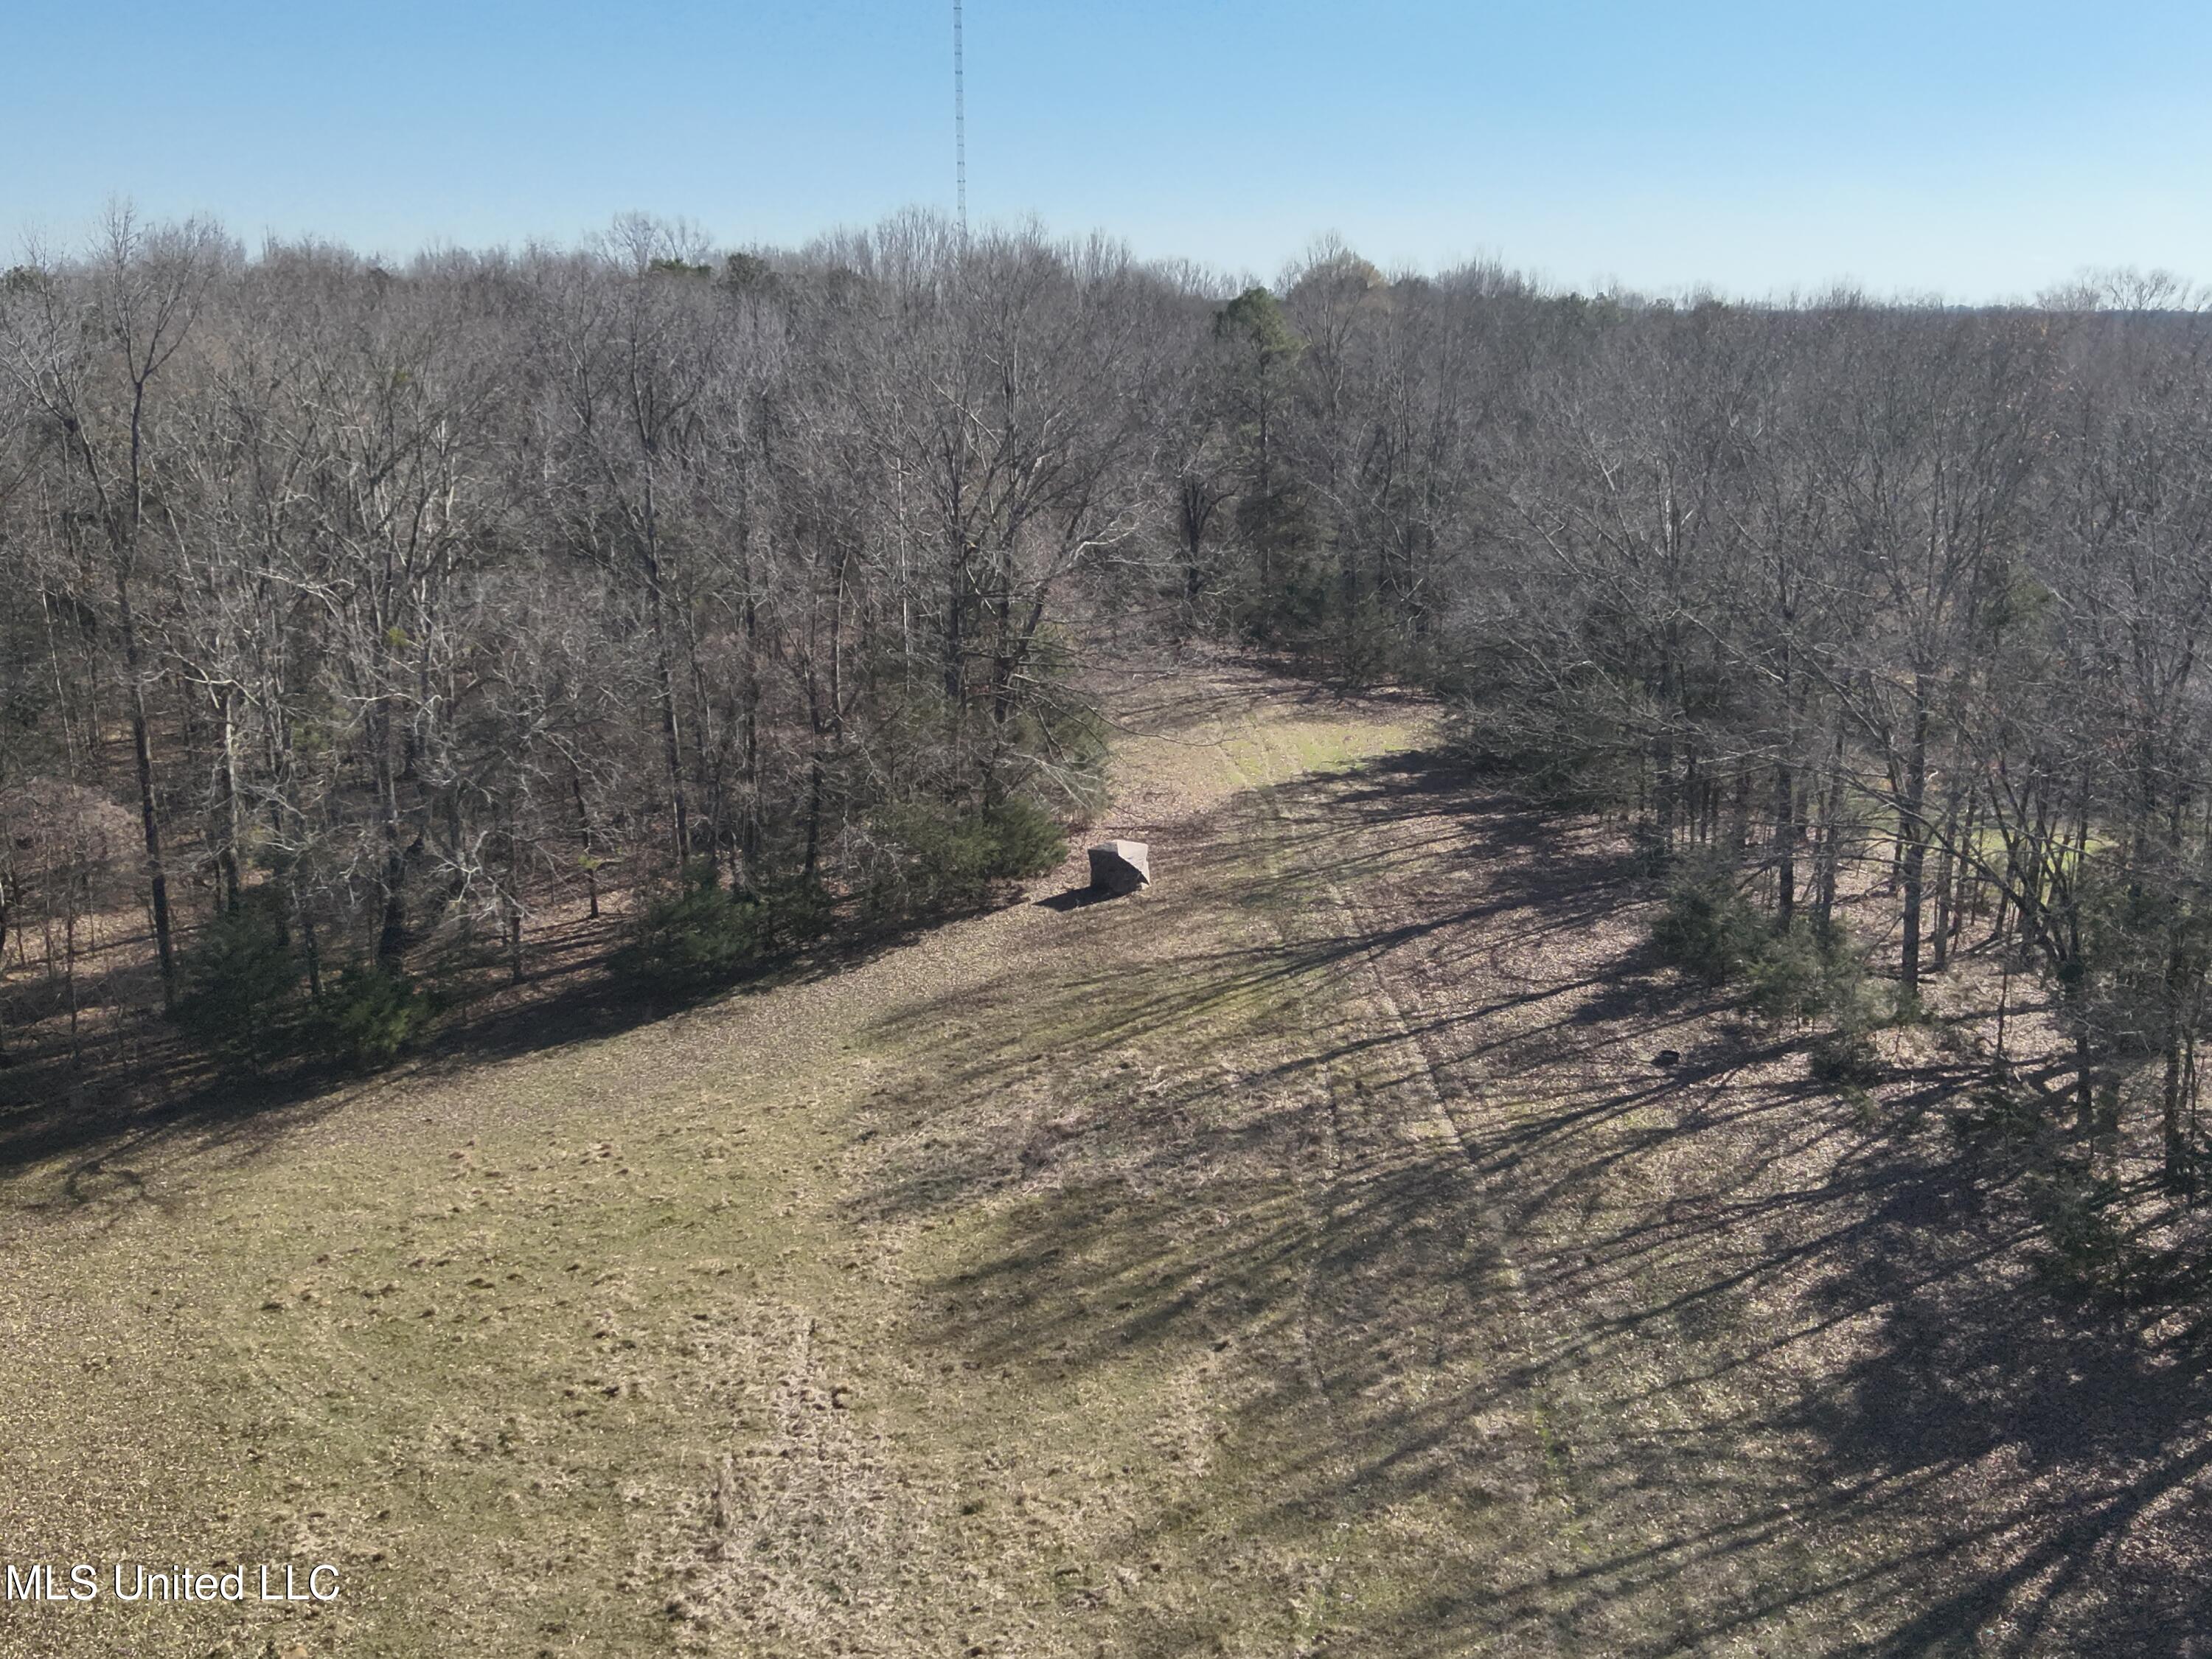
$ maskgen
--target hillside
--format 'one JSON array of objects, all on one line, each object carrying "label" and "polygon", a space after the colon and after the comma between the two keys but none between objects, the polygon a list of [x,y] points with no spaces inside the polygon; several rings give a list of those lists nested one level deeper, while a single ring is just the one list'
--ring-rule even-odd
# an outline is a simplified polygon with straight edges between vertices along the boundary
[{"label": "hillside", "polygon": [[1801,1033],[1739,1018],[1650,963],[1626,842],[1595,822],[1538,815],[1441,762],[1419,704],[1347,701],[1227,667],[1124,690],[1107,832],[1152,842],[1156,885],[1133,900],[1071,904],[1073,866],[1005,909],[934,931],[861,964],[616,1034],[544,1040],[467,1065],[420,1066],[288,1110],[16,1166],[4,1185],[7,1478],[0,1513],[14,1559],[335,1561],[345,1589],[325,1608],[8,1607],[4,1654],[1462,1655],[2191,1653],[2209,1626],[2202,1369],[2162,1324],[2063,1304],[2031,1278],[2013,1164],[1960,1149],[1940,1057],[1850,1104],[1809,1080]]}]

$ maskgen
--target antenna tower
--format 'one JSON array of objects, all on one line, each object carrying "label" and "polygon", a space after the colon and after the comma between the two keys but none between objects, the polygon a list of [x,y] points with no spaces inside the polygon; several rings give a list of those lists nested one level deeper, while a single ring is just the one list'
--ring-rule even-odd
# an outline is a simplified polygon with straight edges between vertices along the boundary
[{"label": "antenna tower", "polygon": [[964,129],[964,76],[963,40],[963,0],[953,0],[953,55],[955,106],[957,203],[960,230],[964,241],[967,230],[967,214]]}]

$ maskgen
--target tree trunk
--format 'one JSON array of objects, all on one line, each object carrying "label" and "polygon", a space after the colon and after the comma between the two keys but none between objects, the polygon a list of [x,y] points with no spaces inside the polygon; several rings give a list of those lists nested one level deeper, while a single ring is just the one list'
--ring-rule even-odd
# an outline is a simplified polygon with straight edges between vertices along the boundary
[{"label": "tree trunk", "polygon": [[226,685],[218,698],[221,723],[222,762],[217,778],[220,793],[219,846],[217,859],[223,909],[235,913],[242,901],[242,881],[239,849],[244,838],[243,808],[239,778],[234,689]]},{"label": "tree trunk", "polygon": [[1829,764],[1828,787],[1823,805],[1821,829],[1817,854],[1817,884],[1816,915],[1824,927],[1832,921],[1838,884],[1844,795],[1844,746],[1840,728],[1836,735]]},{"label": "tree trunk", "polygon": [[1796,890],[1796,866],[1795,862],[1796,812],[1794,777],[1789,763],[1785,760],[1775,768],[1775,796],[1776,825],[1774,846],[1777,872],[1777,914],[1779,927],[1786,932],[1793,922]]},{"label": "tree trunk", "polygon": [[144,846],[147,854],[151,914],[160,965],[165,1012],[174,1008],[176,973],[168,893],[155,785],[154,763],[145,693],[143,655],[131,605],[128,579],[118,573],[117,579],[118,619],[128,678],[132,742]]},{"label": "tree trunk", "polygon": [[1902,793],[1899,829],[1901,842],[1899,868],[1903,904],[1899,995],[1907,1006],[1917,999],[1921,978],[1923,887],[1927,842],[1924,817],[1927,777],[1927,749],[1929,720],[1925,702],[1916,690],[1916,704]]}]

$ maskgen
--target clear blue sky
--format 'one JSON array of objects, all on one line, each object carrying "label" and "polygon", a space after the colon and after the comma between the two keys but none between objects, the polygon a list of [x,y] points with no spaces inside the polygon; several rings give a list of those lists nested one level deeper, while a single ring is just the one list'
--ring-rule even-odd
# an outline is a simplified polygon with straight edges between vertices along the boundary
[{"label": "clear blue sky", "polygon": [[[2086,264],[2163,265],[2212,282],[2212,4],[2109,4],[1553,0],[1326,5],[1299,0],[969,0],[967,16],[971,218],[1036,214],[1055,230],[1111,229],[1141,252],[1270,275],[1319,231],[1334,230],[1379,264],[1435,266],[1487,252],[1561,283],[1771,292],[1840,279],[1969,299],[2028,293]],[[574,240],[625,209],[690,216],[720,242],[779,242],[952,196],[949,3],[506,0],[0,1],[0,234],[78,234],[112,193],[156,216],[206,210],[246,238],[313,232],[397,255],[430,241]]]}]

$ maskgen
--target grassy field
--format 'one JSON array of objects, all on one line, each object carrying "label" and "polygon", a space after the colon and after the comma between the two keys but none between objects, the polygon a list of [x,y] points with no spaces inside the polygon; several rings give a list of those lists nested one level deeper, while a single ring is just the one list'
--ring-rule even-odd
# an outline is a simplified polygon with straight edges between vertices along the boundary
[{"label": "grassy field", "polygon": [[2203,1370],[2143,1322],[2063,1310],[2027,1281],[2008,1169],[1949,1157],[1941,1066],[1902,1073],[1869,1114],[1812,1089],[1795,1035],[1748,1027],[1649,966],[1625,848],[1595,824],[1540,821],[1427,759],[1418,706],[1343,703],[1226,670],[1126,694],[1110,832],[1152,842],[1157,884],[1133,900],[1078,902],[1073,866],[1012,905],[842,969],[611,1035],[542,1033],[504,1054],[417,1069],[275,1113],[22,1164],[0,1189],[8,1559],[337,1563],[343,1592],[325,1607],[0,1606],[0,1653],[33,1655],[1579,1655],[2205,1651]]}]

